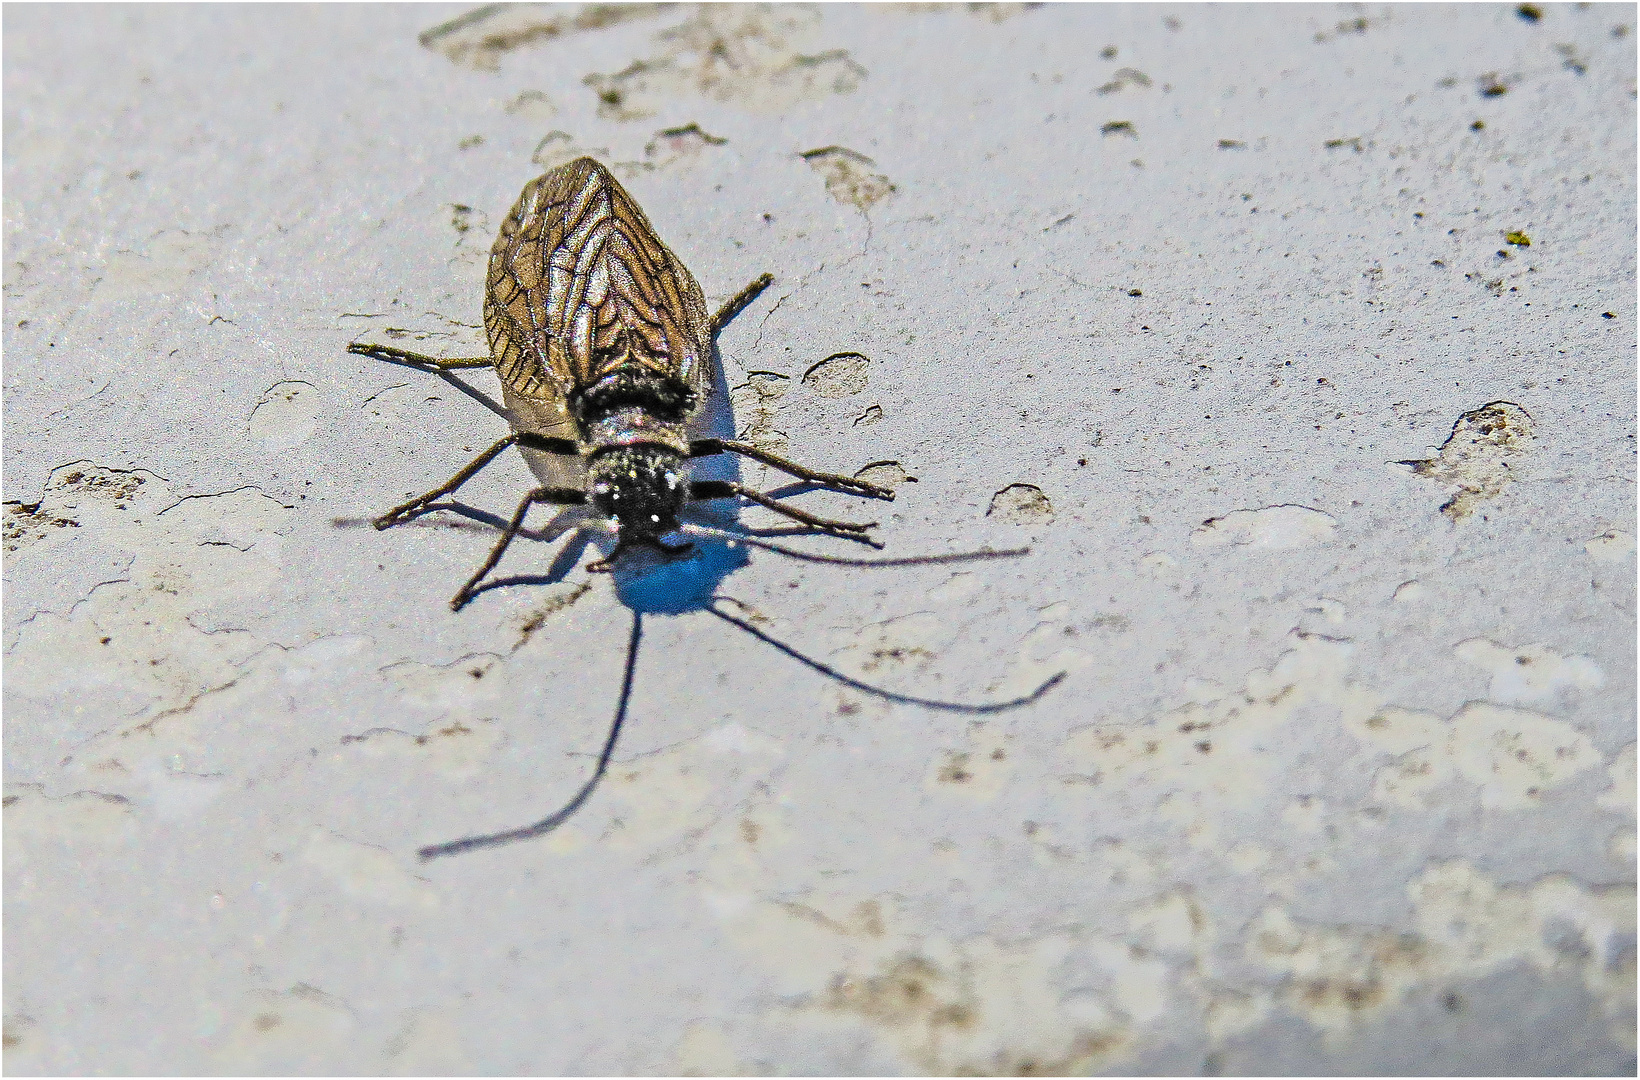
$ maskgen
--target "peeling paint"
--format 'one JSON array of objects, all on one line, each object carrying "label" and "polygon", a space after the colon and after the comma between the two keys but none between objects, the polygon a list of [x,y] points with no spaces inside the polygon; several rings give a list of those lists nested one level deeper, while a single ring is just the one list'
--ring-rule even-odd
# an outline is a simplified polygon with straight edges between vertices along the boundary
[{"label": "peeling paint", "polygon": [[1378,771],[1374,780],[1374,794],[1390,803],[1417,810],[1431,806],[1436,791],[1457,779],[1478,787],[1481,805],[1489,808],[1524,809],[1539,805],[1548,792],[1601,760],[1591,741],[1567,723],[1530,711],[1471,701],[1448,720],[1435,715],[1396,708],[1381,709],[1363,720],[1347,721],[1356,736],[1398,756]]},{"label": "peeling paint", "polygon": [[1632,948],[1633,886],[1591,889],[1562,875],[1552,875],[1530,886],[1501,886],[1461,859],[1431,867],[1407,886],[1417,929],[1399,932],[1370,927],[1323,927],[1300,923],[1278,908],[1263,913],[1249,938],[1248,956],[1289,979],[1277,995],[1282,1002],[1334,1039],[1349,1034],[1367,1014],[1397,1007],[1413,989],[1478,978],[1511,962],[1526,962],[1547,973],[1571,966],[1607,1012],[1616,1036],[1632,1039],[1634,976],[1632,956],[1625,962],[1622,950]]},{"label": "peeling paint", "polygon": [[[147,718],[186,708],[202,694],[233,683],[245,662],[266,646],[247,631],[214,626],[219,613],[269,594],[283,569],[280,532],[288,527],[289,512],[276,501],[251,489],[177,501],[164,481],[150,474],[124,473],[79,463],[54,471],[39,504],[40,512],[80,522],[81,528],[61,530],[14,554],[13,573],[37,573],[60,555],[55,545],[72,543],[121,552],[127,561],[117,580],[86,584],[67,611],[41,611],[15,630],[16,640],[7,655],[6,694],[36,701],[73,700],[78,711],[105,716]],[[57,662],[65,654],[80,658],[74,665]]]},{"label": "peeling paint", "polygon": [[1541,644],[1514,647],[1499,645],[1480,637],[1458,643],[1453,650],[1457,657],[1488,672],[1491,678],[1488,696],[1493,701],[1508,704],[1534,704],[1554,701],[1570,690],[1599,688],[1605,682],[1604,674],[1591,658],[1586,656],[1564,656]]},{"label": "peeling paint", "polygon": [[430,909],[440,905],[439,895],[427,880],[413,875],[404,869],[403,859],[384,849],[348,840],[324,829],[315,829],[306,842],[300,857],[304,864],[316,871],[351,899],[372,905]]},{"label": "peeling paint", "polygon": [[[811,896],[801,904],[756,903],[729,914],[726,929],[737,946],[768,963],[786,993],[795,996],[791,1021],[817,1025],[846,1024],[873,1037],[913,1070],[941,1075],[1064,1075],[1119,1061],[1131,1046],[1133,1022],[1153,1019],[1164,995],[1162,963],[1132,960],[1125,949],[1092,947],[1070,935],[1049,935],[1025,943],[1002,942],[987,937],[953,940],[914,933],[892,901]],[[1063,972],[1074,956],[1081,958],[1093,983],[1085,988],[1067,984]]]},{"label": "peeling paint", "polygon": [[1455,522],[1472,514],[1481,502],[1497,497],[1517,477],[1536,440],[1534,419],[1523,408],[1511,402],[1496,401],[1461,414],[1435,458],[1397,462],[1417,475],[1433,479],[1455,490],[1439,510]]},{"label": "peeling paint", "polygon": [[940,751],[925,774],[924,790],[932,794],[957,796],[983,804],[993,801],[1011,779],[1016,767],[1009,755],[1010,738],[982,723],[970,723],[966,742],[961,749]]},{"label": "peeling paint", "polygon": [[298,1074],[324,1072],[335,1063],[348,1060],[358,1025],[357,1017],[343,1002],[310,986],[300,984],[285,992],[250,991],[235,1008],[226,1032],[211,1040],[211,1059],[215,1068],[225,1074]]},{"label": "peeling paint", "polygon": [[302,381],[285,381],[271,387],[253,410],[248,426],[248,436],[269,451],[288,450],[310,439],[317,429],[320,410],[320,394],[315,386]]}]

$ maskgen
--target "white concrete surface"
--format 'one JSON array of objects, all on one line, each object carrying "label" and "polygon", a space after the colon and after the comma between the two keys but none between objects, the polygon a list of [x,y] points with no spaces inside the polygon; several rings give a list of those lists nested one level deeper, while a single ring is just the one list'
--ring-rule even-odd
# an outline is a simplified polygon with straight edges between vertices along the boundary
[{"label": "white concrete surface", "polygon": [[[5,7],[5,1068],[16,1073],[1632,1072],[1635,1064],[1635,15],[1633,6],[1292,7],[604,8],[495,11],[417,43],[461,7]],[[558,544],[515,544],[502,573],[525,578],[452,615],[444,603],[492,544],[491,527],[448,512],[381,534],[366,519],[443,479],[506,425],[451,384],[344,352],[356,338],[463,356],[477,345],[483,264],[495,227],[529,177],[583,151],[610,162],[715,303],[765,269],[778,281],[721,340],[737,428],[816,466],[910,474],[891,508],[819,492],[800,505],[881,517],[888,555],[1032,544],[1016,561],[867,570],[801,564],[764,552],[621,587],[576,567],[545,585]],[[611,716],[633,605],[648,611],[629,724],[608,783],[550,838],[423,864],[417,846],[543,817],[585,776]],[[983,702],[1071,673],[1036,705],[980,718],[891,703],[846,688],[698,609],[712,587],[766,632],[857,678],[907,694]],[[529,475],[512,456],[462,493],[476,509],[505,516]]]}]

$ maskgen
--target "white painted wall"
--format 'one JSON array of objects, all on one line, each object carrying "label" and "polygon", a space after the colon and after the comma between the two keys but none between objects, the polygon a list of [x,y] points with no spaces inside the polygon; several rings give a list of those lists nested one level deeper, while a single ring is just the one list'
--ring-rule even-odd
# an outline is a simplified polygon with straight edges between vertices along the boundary
[{"label": "white painted wall", "polygon": [[[460,7],[9,7],[5,9],[5,1065],[12,1073],[1620,1072],[1634,1069],[1635,34],[1633,6],[1323,7],[974,7],[514,9],[417,41]],[[879,517],[890,556],[1032,545],[1022,559],[862,571],[752,553],[617,582],[584,572],[487,591],[459,615],[444,603],[489,550],[493,528],[449,513],[379,534],[368,518],[436,484],[507,428],[447,382],[345,353],[356,338],[457,356],[476,350],[488,244],[527,179],[582,152],[609,162],[716,304],[765,269],[778,280],[722,337],[736,428],[809,464],[903,479],[891,507],[818,492],[794,498],[817,511]],[[537,841],[420,864],[417,846],[543,817],[586,776],[613,708],[635,607],[647,611],[630,716],[609,781],[563,830]],[[1066,677],[1035,705],[978,717],[883,701],[828,679],[698,608],[714,586],[727,612],[853,677],[909,695],[984,703]],[[504,518],[531,478],[512,456],[463,490],[463,502]],[[516,543],[502,573],[545,576],[561,543]]]}]

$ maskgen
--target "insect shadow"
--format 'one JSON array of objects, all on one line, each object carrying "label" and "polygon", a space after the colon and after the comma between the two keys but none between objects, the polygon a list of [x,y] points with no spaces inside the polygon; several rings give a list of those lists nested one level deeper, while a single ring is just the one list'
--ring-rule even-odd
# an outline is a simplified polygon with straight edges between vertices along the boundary
[{"label": "insect shadow", "polygon": [[[773,541],[794,530],[751,530],[737,520],[739,499],[760,505],[796,523],[794,528],[882,548],[868,532],[875,524],[820,517],[777,497],[815,488],[892,502],[894,491],[863,479],[818,471],[736,439],[717,342],[718,333],[773,281],[765,273],[709,316],[699,284],[657,236],[634,200],[601,163],[582,157],[528,183],[492,247],[484,305],[489,357],[442,359],[357,341],[347,351],[431,372],[506,419],[511,431],[439,486],[372,521],[381,530],[445,509],[501,530],[487,559],[450,601],[456,611],[493,588],[560,581],[596,543],[603,555],[586,569],[611,573],[617,595],[633,614],[622,684],[610,729],[592,775],[562,808],[532,825],[426,846],[418,854],[424,860],[549,833],[582,806],[603,778],[627,715],[645,616],[705,611],[834,680],[885,700],[962,713],[993,713],[1029,704],[1062,680],[1062,672],[1023,697],[984,705],[944,701],[903,694],[857,680],[725,610],[717,589],[724,577],[746,563],[748,547],[807,561],[856,566],[914,565],[1019,556],[1025,549],[866,559],[803,551]],[[509,448],[517,446],[538,480],[507,520],[453,500],[454,493]],[[568,537],[544,575],[491,578],[514,538],[552,540]],[[801,482],[776,492],[757,491],[740,482],[738,457],[754,459]],[[492,367],[502,383],[502,405],[455,376],[457,370]],[[526,518],[537,503],[563,508],[544,529],[526,529]]]}]

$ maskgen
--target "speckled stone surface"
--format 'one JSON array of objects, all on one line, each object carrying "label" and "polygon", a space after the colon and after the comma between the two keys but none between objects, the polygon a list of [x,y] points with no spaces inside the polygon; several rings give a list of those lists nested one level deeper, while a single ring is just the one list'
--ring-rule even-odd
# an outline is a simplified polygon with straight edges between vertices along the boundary
[{"label": "speckled stone surface", "polygon": [[[556,8],[7,6],[4,13],[5,1067],[12,1073],[1629,1073],[1635,1068],[1635,22],[1633,6]],[[608,163],[717,304],[764,270],[777,281],[722,334],[721,425],[808,464],[898,483],[892,505],[811,491],[793,505],[879,521],[886,556],[1031,546],[1017,559],[861,570],[719,548],[653,573],[588,574],[596,549],[540,534],[513,544],[494,587],[457,615],[446,606],[533,479],[511,453],[460,492],[464,506],[378,533],[369,518],[437,484],[507,430],[488,371],[448,380],[345,352],[357,340],[458,357],[481,351],[482,274],[493,233],[527,179],[583,153]],[[611,718],[636,617],[643,627],[628,720],[608,779],[576,817],[545,839],[421,863],[418,846],[542,818],[586,778]],[[809,668],[710,612],[707,603],[851,679],[904,695],[983,705],[1069,674],[1034,704],[982,715],[894,702]]]}]

